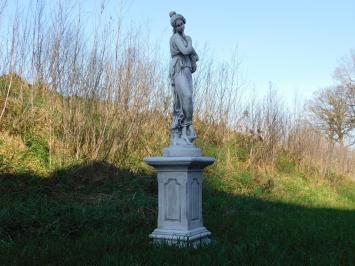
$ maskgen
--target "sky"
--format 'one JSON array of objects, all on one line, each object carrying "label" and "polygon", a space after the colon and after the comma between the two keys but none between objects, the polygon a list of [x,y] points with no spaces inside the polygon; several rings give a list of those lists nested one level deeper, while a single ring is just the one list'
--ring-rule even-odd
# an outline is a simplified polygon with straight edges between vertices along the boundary
[{"label": "sky", "polygon": [[[182,0],[169,1],[157,0],[128,0],[124,1],[106,0],[68,0],[67,2],[79,3],[83,9],[90,26],[91,14],[96,10],[104,6],[103,12],[112,17],[118,17],[121,13],[124,27],[144,25],[150,32],[150,38],[161,45],[162,52],[169,61],[169,39],[171,35],[169,12],[173,10],[184,15],[187,21],[184,32],[192,37],[193,43],[198,53],[206,44],[215,61],[228,61],[237,47],[238,55],[242,62],[241,71],[244,77],[248,82],[248,88],[259,94],[263,94],[267,91],[270,81],[279,92],[285,102],[292,103],[296,96],[298,103],[310,98],[314,91],[334,84],[332,76],[335,69],[342,57],[347,56],[351,50],[355,48],[355,0],[299,0],[295,1],[279,0],[260,1],[252,0],[246,1],[234,0],[204,1],[196,0],[192,1]],[[28,0],[17,0],[20,4]]]},{"label": "sky", "polygon": [[125,15],[138,23],[148,23],[152,31],[152,37],[159,39],[169,48],[168,42],[171,32],[168,13],[173,10],[184,15],[187,21],[185,29],[186,33],[192,37],[194,43],[201,47],[206,43],[217,60],[228,60],[236,46],[242,61],[241,68],[250,84],[250,88],[254,87],[256,92],[263,93],[268,87],[270,81],[284,98],[286,102],[293,101],[296,96],[302,100],[310,98],[315,90],[329,86],[334,83],[332,78],[334,70],[341,58],[348,55],[351,49],[355,49],[355,0],[314,0],[280,1],[276,0],[262,1],[251,0],[247,1],[226,0],[212,1],[163,1],[153,0],[147,1],[137,0],[131,2]]}]

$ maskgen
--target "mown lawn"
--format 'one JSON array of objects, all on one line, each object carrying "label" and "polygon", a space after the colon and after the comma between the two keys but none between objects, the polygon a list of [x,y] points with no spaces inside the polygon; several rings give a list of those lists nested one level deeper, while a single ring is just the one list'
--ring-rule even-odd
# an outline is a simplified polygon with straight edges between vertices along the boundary
[{"label": "mown lawn", "polygon": [[0,174],[0,265],[183,265],[355,265],[355,200],[352,186],[340,189],[340,193],[331,203],[320,204],[322,198],[329,194],[331,190],[313,188],[305,181],[301,185],[283,186],[282,180],[271,187],[254,185],[253,193],[238,193],[238,187],[251,186],[253,181],[246,175],[237,176],[230,181],[207,172],[203,192],[204,224],[213,234],[211,245],[197,250],[187,248],[159,247],[151,245],[148,235],[156,227],[157,211],[157,190],[155,178],[145,173],[133,173],[99,162],[88,165],[84,165],[58,171],[48,178],[27,174]]}]

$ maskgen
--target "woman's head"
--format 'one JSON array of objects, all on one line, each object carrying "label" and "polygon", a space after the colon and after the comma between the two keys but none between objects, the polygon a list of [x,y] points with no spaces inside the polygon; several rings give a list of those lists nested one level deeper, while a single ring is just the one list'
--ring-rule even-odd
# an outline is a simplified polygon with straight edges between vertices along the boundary
[{"label": "woman's head", "polygon": [[169,13],[171,25],[173,28],[173,32],[176,33],[176,32],[181,33],[184,31],[184,26],[186,22],[186,20],[181,14],[177,14],[175,13],[177,12],[173,11]]}]

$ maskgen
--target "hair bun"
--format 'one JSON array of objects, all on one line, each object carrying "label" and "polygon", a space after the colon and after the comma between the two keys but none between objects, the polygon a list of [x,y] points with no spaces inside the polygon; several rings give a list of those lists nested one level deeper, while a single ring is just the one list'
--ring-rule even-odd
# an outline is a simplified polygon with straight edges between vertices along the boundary
[{"label": "hair bun", "polygon": [[171,11],[170,13],[169,11],[169,16],[171,17],[177,14],[176,13],[175,11]]}]

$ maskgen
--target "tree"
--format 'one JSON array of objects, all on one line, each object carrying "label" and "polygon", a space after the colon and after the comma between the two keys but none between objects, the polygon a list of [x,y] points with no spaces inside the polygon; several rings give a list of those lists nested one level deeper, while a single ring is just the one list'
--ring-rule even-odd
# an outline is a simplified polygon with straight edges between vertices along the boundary
[{"label": "tree", "polygon": [[312,122],[325,133],[331,142],[335,142],[339,143],[341,147],[344,147],[344,140],[353,138],[352,134],[354,129],[354,125],[352,117],[350,115],[350,110],[348,102],[348,91],[342,86],[337,86],[324,89],[317,92],[316,91],[315,98],[309,103],[308,108],[312,117]]},{"label": "tree", "polygon": [[[338,86],[342,87],[342,90],[345,91],[346,97],[345,101],[348,107],[349,122],[352,123],[352,127],[355,128],[355,50],[352,50],[349,56],[342,59],[339,65],[336,69],[334,74],[334,78],[338,81]],[[353,143],[355,145],[355,139]]]}]

